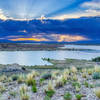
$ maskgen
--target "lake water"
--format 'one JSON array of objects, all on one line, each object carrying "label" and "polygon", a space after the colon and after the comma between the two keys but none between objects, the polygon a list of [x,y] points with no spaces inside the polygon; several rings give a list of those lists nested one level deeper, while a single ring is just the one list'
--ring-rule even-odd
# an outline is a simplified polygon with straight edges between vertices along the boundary
[{"label": "lake water", "polygon": [[92,49],[95,51],[16,51],[12,52],[6,51],[0,51],[0,64],[10,64],[17,63],[21,65],[46,65],[51,64],[45,61],[42,61],[41,57],[42,58],[51,58],[56,59],[60,60],[58,59],[62,60],[66,58],[70,58],[81,59],[85,59],[89,60],[95,57],[96,57],[100,56],[100,46],[90,46],[74,45],[65,45],[65,47],[70,48],[83,48],[88,49]]}]

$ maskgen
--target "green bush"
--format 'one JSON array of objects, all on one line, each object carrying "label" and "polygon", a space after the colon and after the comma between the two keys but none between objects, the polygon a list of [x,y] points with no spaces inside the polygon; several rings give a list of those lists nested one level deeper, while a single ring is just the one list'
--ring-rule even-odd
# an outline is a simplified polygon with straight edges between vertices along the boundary
[{"label": "green bush", "polygon": [[13,75],[12,78],[13,82],[14,81],[18,80],[19,76],[17,75]]},{"label": "green bush", "polygon": [[44,100],[50,100],[52,99],[48,96],[45,96]]},{"label": "green bush", "polygon": [[77,87],[81,88],[81,84],[78,82],[73,82],[72,85],[73,87]]},{"label": "green bush", "polygon": [[36,93],[37,92],[37,88],[36,85],[33,85],[32,88],[32,92]]},{"label": "green bush", "polygon": [[39,81],[40,85],[42,85],[45,80],[46,79],[41,78]]},{"label": "green bush", "polygon": [[92,76],[93,79],[100,79],[100,72],[94,72]]},{"label": "green bush", "polygon": [[77,99],[77,100],[81,100],[82,96],[81,94],[77,94],[75,95]]},{"label": "green bush", "polygon": [[0,84],[0,92],[1,94],[6,91],[6,89],[4,85]]},{"label": "green bush", "polygon": [[54,95],[55,91],[53,90],[46,90],[45,92],[48,97],[52,97]]},{"label": "green bush", "polygon": [[17,94],[17,92],[13,91],[11,91],[9,92],[10,96],[13,96],[15,98]]},{"label": "green bush", "polygon": [[99,62],[100,62],[100,57],[95,57],[97,58],[93,58],[92,61]]},{"label": "green bush", "polygon": [[42,79],[50,79],[52,77],[51,73],[47,73],[43,75],[42,74]]},{"label": "green bush", "polygon": [[72,100],[72,95],[68,92],[64,94],[64,100]]},{"label": "green bush", "polygon": [[85,81],[84,84],[86,87],[89,87],[89,83]]},{"label": "green bush", "polygon": [[28,74],[26,80],[27,85],[29,86],[34,84],[35,82],[36,84],[35,77],[34,79],[32,74]]}]

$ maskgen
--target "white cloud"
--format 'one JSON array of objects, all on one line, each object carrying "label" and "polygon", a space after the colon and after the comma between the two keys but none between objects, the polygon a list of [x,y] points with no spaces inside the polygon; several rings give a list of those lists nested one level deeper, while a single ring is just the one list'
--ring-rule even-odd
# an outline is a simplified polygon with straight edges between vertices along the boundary
[{"label": "white cloud", "polygon": [[100,9],[100,2],[93,1],[91,2],[86,2],[81,5],[82,7],[92,9]]},{"label": "white cloud", "polygon": [[0,9],[0,19],[6,20],[7,18],[4,14],[2,9]]},{"label": "white cloud", "polygon": [[[8,17],[8,15],[5,15],[3,10],[1,8],[0,11],[0,19],[5,20],[10,19],[14,20],[18,20],[22,21],[25,20],[29,20],[27,19],[17,19],[12,17]],[[30,18],[30,20],[31,20],[31,19]]]},{"label": "white cloud", "polygon": [[[54,19],[58,19],[62,20],[70,18],[79,18],[85,16],[83,17],[94,16],[100,16],[100,0],[93,0],[90,2],[84,2],[84,3],[80,5],[80,11],[77,11],[70,14],[66,14],[53,17],[51,18]],[[81,8],[84,8],[86,10],[81,10]]]},{"label": "white cloud", "polygon": [[92,10],[87,10],[83,12],[76,12],[71,14],[67,14],[58,16],[52,17],[52,19],[58,19],[62,20],[70,18],[78,18],[82,17],[95,16],[100,16],[100,11]]}]

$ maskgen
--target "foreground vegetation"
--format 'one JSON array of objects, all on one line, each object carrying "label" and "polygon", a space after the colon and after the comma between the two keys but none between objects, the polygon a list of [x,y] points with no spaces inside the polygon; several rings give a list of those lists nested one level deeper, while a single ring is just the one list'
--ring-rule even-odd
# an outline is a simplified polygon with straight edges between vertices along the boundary
[{"label": "foreground vegetation", "polygon": [[0,78],[0,100],[10,100],[8,99],[15,100],[99,100],[100,98],[100,66],[95,66],[91,68],[80,68],[80,69],[73,66],[72,67],[62,70],[58,69],[54,71],[50,70],[48,72],[47,70],[41,73],[41,72],[36,70],[32,70],[31,72],[24,74],[15,74],[8,76],[5,74],[1,75]]}]

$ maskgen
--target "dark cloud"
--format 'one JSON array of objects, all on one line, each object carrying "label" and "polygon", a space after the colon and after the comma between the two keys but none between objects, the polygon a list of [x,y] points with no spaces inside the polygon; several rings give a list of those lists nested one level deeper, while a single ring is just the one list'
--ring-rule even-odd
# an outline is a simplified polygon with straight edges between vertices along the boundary
[{"label": "dark cloud", "polygon": [[[26,38],[33,38],[31,37],[37,35],[42,34],[46,34],[41,38],[46,38],[48,34],[48,36],[49,36],[53,34],[67,35],[76,36],[81,36],[89,39],[94,41],[98,40],[100,43],[100,17],[83,17],[75,19],[59,20],[52,20],[48,19],[43,21],[45,22],[41,22],[41,20],[34,20],[26,21],[10,20],[4,20],[6,21],[0,20],[0,39],[1,37],[0,41],[7,41],[9,39]],[[52,37],[49,37],[49,41],[51,39],[52,42]],[[2,39],[3,38],[5,39]]]}]

